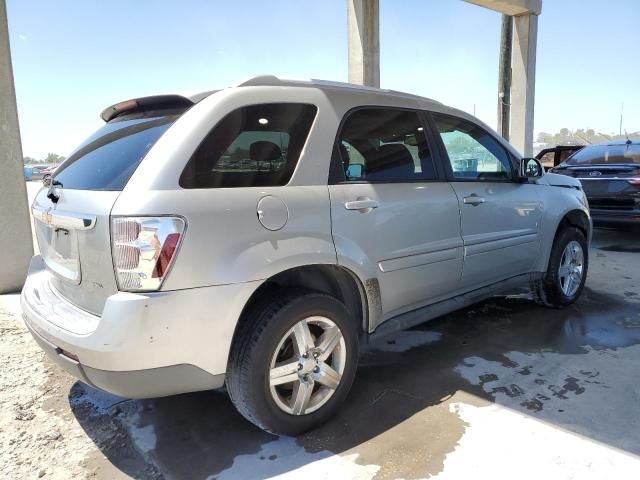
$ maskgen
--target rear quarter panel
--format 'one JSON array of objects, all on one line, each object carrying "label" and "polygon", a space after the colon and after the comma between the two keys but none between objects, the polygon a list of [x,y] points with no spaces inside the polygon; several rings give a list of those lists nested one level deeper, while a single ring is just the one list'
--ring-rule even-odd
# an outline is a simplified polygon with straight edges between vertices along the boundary
[{"label": "rear quarter panel", "polygon": [[[163,286],[163,290],[170,290],[246,282],[265,279],[280,272],[296,266],[310,264],[336,264],[336,255],[331,236],[329,198],[326,185],[292,187],[196,189],[161,190],[132,192],[118,201],[112,215],[156,215],[176,214],[185,218],[187,226],[174,263]],[[258,218],[257,209],[258,201],[267,196],[275,196],[284,202],[288,210],[287,224],[279,230],[274,231],[264,228]]]},{"label": "rear quarter panel", "polygon": [[[331,235],[330,210],[327,180],[338,115],[322,91],[309,88],[241,87],[218,92],[198,103],[177,120],[151,149],[124,189],[112,211],[112,215],[179,215],[185,218],[187,226],[180,248],[162,289],[169,290],[261,280],[293,267],[311,264],[336,264],[336,254]],[[179,178],[187,162],[206,135],[227,114],[243,106],[267,102],[296,102],[317,105],[318,112],[291,180],[287,186],[271,187],[185,189],[179,185]],[[288,219],[283,228],[274,231],[264,228],[258,218],[258,202],[266,196],[278,197],[286,206]]]}]

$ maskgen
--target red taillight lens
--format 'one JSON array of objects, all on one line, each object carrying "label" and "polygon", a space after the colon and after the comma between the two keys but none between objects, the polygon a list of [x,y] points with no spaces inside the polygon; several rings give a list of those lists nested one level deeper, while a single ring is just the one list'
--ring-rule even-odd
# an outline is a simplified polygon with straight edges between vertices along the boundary
[{"label": "red taillight lens", "polygon": [[130,291],[143,291],[158,290],[170,267],[180,243],[185,226],[184,220],[177,217],[113,217],[112,222],[112,252],[115,271],[119,289]]},{"label": "red taillight lens", "polygon": [[640,186],[640,174],[637,174],[627,179],[627,182],[633,185],[637,185]]},{"label": "red taillight lens", "polygon": [[167,270],[172,259],[180,239],[181,235],[180,233],[170,233],[167,237],[164,242],[161,249],[152,274],[152,278],[162,278]]}]

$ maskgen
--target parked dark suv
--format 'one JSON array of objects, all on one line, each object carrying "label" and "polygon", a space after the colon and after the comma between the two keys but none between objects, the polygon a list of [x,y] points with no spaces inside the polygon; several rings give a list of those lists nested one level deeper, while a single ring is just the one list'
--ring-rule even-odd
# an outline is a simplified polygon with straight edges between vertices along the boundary
[{"label": "parked dark suv", "polygon": [[589,145],[576,152],[565,161],[550,171],[577,178],[581,181],[588,199],[592,216],[594,222],[601,225],[640,224],[640,140],[629,140]]}]

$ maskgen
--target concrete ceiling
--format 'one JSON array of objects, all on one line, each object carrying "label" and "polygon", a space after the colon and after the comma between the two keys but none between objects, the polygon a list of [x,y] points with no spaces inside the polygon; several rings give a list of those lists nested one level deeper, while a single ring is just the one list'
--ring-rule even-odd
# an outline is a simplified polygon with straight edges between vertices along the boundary
[{"label": "concrete ceiling", "polygon": [[538,16],[541,12],[542,4],[542,0],[464,0],[470,3],[494,10],[505,14],[514,16],[532,13]]}]

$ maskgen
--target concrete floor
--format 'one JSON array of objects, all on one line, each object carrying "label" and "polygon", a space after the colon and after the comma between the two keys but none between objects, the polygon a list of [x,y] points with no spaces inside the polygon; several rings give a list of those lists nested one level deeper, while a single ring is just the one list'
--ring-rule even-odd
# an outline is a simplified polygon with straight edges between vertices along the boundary
[{"label": "concrete floor", "polygon": [[[138,450],[168,478],[194,479],[302,478],[504,478],[638,478],[640,472],[640,347],[640,234],[598,230],[594,238],[588,283],[580,302],[564,310],[547,310],[522,297],[497,298],[393,336],[371,346],[362,358],[355,385],[341,414],[324,427],[296,439],[271,436],[247,423],[234,409],[224,392],[209,392],[120,404],[113,414],[122,420]],[[81,386],[89,402],[95,393]],[[117,454],[108,458],[119,468]]]},{"label": "concrete floor", "polygon": [[[640,298],[640,233],[596,230],[590,254],[590,270],[584,294],[576,304],[562,311],[543,308],[523,297],[496,298],[398,334],[370,346],[362,357],[357,379],[342,412],[324,427],[295,439],[268,435],[247,422],[235,411],[225,392],[207,392],[143,401],[127,401],[99,393],[77,382],[68,392],[68,402],[74,414],[90,404],[119,422],[142,457],[166,478],[182,479],[323,478],[541,479],[640,478]],[[117,449],[95,442],[119,473],[139,476]],[[90,438],[93,434],[94,415],[75,415]],[[111,478],[113,468],[101,476]]]}]

